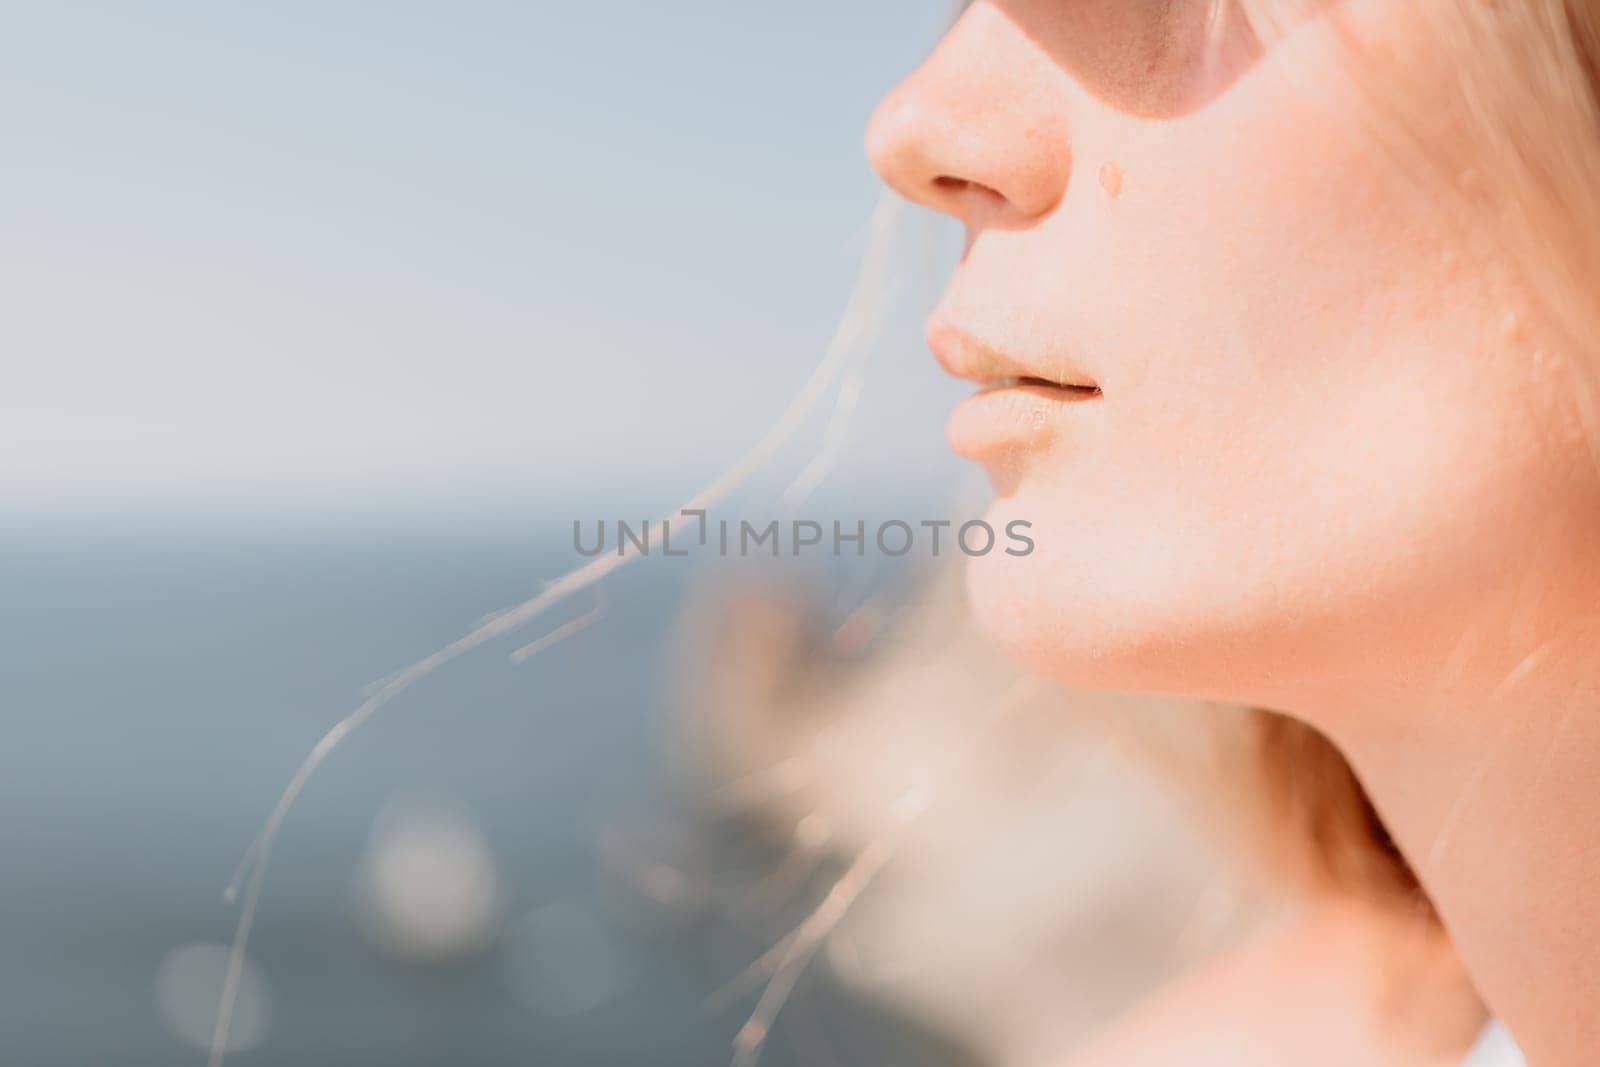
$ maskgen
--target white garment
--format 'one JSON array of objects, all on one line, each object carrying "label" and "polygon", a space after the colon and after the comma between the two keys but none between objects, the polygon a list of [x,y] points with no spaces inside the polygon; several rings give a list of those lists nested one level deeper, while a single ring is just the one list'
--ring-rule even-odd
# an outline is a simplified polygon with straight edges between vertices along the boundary
[{"label": "white garment", "polygon": [[1476,1043],[1462,1067],[1526,1067],[1526,1061],[1507,1030],[1496,1021],[1490,1020]]}]

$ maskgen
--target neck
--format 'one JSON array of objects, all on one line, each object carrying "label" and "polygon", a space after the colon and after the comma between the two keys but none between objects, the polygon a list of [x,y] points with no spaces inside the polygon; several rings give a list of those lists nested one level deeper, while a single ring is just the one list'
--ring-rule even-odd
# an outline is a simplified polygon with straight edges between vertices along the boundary
[{"label": "neck", "polygon": [[[1600,759],[1600,634],[1550,638],[1512,657],[1471,654],[1453,658],[1451,684],[1443,685],[1437,670],[1424,686],[1346,691],[1324,711],[1306,708],[1303,716],[1327,728],[1345,752],[1441,916],[1462,959],[1488,1006],[1510,1029],[1535,1067],[1577,1067],[1593,1063],[1600,1041]],[[1462,662],[1481,664],[1483,670],[1461,669]]]}]

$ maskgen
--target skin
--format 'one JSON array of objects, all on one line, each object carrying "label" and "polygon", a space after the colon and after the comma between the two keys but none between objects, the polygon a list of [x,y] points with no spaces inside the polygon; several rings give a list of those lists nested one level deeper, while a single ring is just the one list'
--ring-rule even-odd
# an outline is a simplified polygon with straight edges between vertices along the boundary
[{"label": "skin", "polygon": [[[979,0],[874,114],[867,136],[870,160],[894,189],[965,224],[968,247],[929,326],[930,342],[949,368],[976,379],[1026,375],[1100,389],[1098,397],[1059,389],[1003,390],[955,413],[951,444],[987,468],[997,491],[989,522],[1031,521],[1036,552],[971,560],[969,592],[980,621],[1001,646],[1033,670],[1069,685],[1160,692],[1283,709],[1317,726],[1344,749],[1437,907],[1474,987],[1538,1066],[1587,1063],[1600,1042],[1600,789],[1600,626],[1600,490],[1571,367],[1593,355],[1567,350],[1507,261],[1496,228],[1450,195],[1447,173],[1401,163],[1372,132],[1386,120],[1375,94],[1361,91],[1361,56],[1404,56],[1410,87],[1449,109],[1451,69],[1397,0],[1321,4],[1268,46],[1235,20],[1208,54],[1200,0]],[[1342,1009],[1269,951],[1231,980]],[[1473,166],[1472,144],[1449,144],[1446,158],[1463,173]],[[1180,1010],[1137,1026],[1204,1026]],[[1093,1063],[1170,1062],[1111,1052]]]}]

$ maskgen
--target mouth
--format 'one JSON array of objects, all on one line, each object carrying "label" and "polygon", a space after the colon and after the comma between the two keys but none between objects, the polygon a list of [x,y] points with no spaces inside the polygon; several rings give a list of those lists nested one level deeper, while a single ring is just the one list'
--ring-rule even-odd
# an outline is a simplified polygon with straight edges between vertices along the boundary
[{"label": "mouth", "polygon": [[951,414],[947,427],[947,439],[955,453],[977,460],[1011,459],[1047,448],[1070,421],[1068,410],[1102,398],[1101,385],[1080,368],[1052,359],[1017,359],[936,315],[927,325],[928,342],[944,369],[979,386],[978,392],[959,403]]}]

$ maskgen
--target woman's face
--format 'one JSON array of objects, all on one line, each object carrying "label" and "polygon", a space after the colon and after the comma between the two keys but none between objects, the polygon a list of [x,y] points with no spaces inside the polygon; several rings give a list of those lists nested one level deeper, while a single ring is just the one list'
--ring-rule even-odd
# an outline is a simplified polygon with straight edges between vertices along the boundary
[{"label": "woman's face", "polygon": [[[1085,388],[1022,385],[988,390],[957,408],[948,427],[953,448],[986,466],[998,493],[990,522],[1030,521],[1034,554],[974,559],[970,585],[977,613],[999,642],[1036,669],[1072,684],[1167,691],[1288,706],[1311,686],[1335,692],[1374,672],[1457,670],[1463,656],[1505,655],[1581,601],[1595,602],[1600,503],[1571,383],[1539,314],[1502,264],[1486,220],[1474,220],[1447,194],[1445,173],[1399,163],[1377,132],[1390,118],[1355,68],[1394,55],[1417,92],[1436,87],[1446,108],[1451,65],[1396,0],[1323,4],[1268,47],[1232,16],[1208,46],[1205,0],[977,0],[922,65],[882,101],[867,134],[872,163],[898,191],[964,222],[968,246],[929,325],[930,343],[949,370],[980,383],[1021,377]],[[1472,165],[1471,145],[1455,145],[1463,175]]]}]

